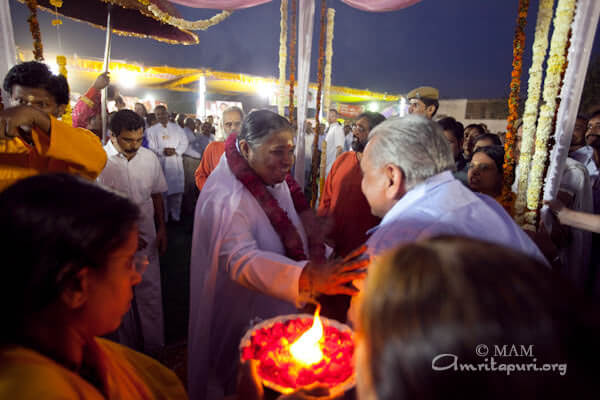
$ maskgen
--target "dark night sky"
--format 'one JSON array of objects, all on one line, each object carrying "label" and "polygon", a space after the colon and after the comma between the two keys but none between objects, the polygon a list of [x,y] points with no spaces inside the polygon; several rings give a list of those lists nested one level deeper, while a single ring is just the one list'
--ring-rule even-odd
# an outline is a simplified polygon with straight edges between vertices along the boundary
[{"label": "dark night sky", "polygon": [[[518,0],[425,0],[411,7],[391,13],[367,13],[352,8],[336,0],[330,0],[327,5],[336,8],[332,84],[393,93],[404,93],[417,86],[430,85],[439,88],[442,98],[494,98],[507,97],[512,57],[512,44]],[[278,76],[279,19],[279,0],[267,4],[235,12],[230,18],[204,32],[199,32],[200,44],[196,46],[173,46],[150,40],[121,37],[115,37],[112,47],[113,58],[139,62],[148,65],[169,65],[179,67],[207,67],[220,70],[266,76]],[[61,28],[64,53],[88,57],[103,57],[105,32],[67,19]],[[30,50],[32,41],[26,20],[28,12],[25,6],[15,0],[10,0],[17,46]],[[47,52],[57,52],[56,30],[51,25],[52,15],[40,11],[39,17],[44,45]],[[530,65],[531,51],[538,0],[531,0],[527,32],[527,50],[524,63],[525,74]],[[178,6],[183,16],[190,20],[209,17],[215,14],[215,10],[199,10]],[[316,80],[318,27],[313,38],[313,61],[311,65],[312,81]],[[600,54],[600,40],[597,32],[592,56]],[[315,26],[317,28],[320,2],[316,1]]]}]

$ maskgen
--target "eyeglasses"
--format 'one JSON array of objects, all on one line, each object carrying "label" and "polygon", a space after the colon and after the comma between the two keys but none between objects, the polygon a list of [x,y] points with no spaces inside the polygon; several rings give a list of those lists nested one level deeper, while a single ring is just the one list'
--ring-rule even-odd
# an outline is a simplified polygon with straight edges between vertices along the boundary
[{"label": "eyeglasses", "polygon": [[137,272],[141,275],[144,273],[147,268],[149,264],[149,260],[147,255],[137,253],[139,254],[135,254],[130,265],[132,270],[134,269]]}]

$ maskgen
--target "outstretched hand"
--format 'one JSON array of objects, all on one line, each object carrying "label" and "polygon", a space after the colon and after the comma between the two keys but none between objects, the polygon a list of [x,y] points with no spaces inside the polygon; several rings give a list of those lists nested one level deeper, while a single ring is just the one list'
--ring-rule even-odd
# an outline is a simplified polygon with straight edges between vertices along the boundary
[{"label": "outstretched hand", "polygon": [[13,107],[0,111],[0,139],[8,140],[17,137],[21,138],[30,143],[30,134],[31,130],[34,126],[49,134],[51,124],[50,117],[45,113],[32,106],[23,105]]},{"label": "outstretched hand", "polygon": [[300,277],[300,292],[309,292],[313,294],[338,295],[343,294],[352,296],[358,294],[358,289],[347,285],[353,281],[366,278],[366,268],[369,263],[369,258],[361,258],[367,249],[364,245],[352,252],[342,260],[332,262],[325,264],[316,264],[309,262],[304,268]]}]

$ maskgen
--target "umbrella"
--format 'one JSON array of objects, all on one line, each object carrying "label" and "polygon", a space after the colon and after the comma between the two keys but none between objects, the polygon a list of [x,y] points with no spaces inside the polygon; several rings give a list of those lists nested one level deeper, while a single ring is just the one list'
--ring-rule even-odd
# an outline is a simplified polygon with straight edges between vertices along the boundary
[{"label": "umbrella", "polygon": [[[110,63],[111,33],[114,32],[120,35],[154,39],[172,44],[195,44],[199,42],[197,35],[189,31],[178,28],[160,20],[148,10],[149,6],[137,0],[64,0],[62,6],[57,10],[50,4],[50,0],[37,0],[37,7],[52,14],[56,13],[74,20],[87,23],[93,26],[107,31],[106,37],[104,61],[104,71],[107,72]],[[163,12],[175,17],[180,17],[179,13],[168,0],[146,0],[146,2],[157,7]],[[106,89],[102,93],[102,127],[104,139],[106,139],[107,129],[106,96]],[[25,0],[18,0],[24,4]]]}]

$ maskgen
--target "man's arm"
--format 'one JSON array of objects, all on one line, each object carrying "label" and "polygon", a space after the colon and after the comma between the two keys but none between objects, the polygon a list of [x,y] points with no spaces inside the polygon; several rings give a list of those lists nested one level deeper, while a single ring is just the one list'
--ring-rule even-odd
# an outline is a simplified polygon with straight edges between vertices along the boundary
[{"label": "man's arm", "polygon": [[165,222],[164,215],[164,205],[163,198],[161,193],[156,193],[151,195],[154,207],[154,217],[157,233],[157,239],[156,243],[158,248],[161,255],[164,254],[167,248],[167,238]]}]

